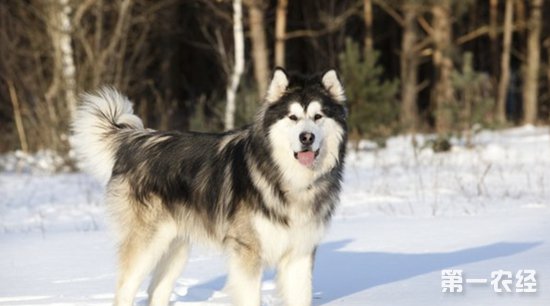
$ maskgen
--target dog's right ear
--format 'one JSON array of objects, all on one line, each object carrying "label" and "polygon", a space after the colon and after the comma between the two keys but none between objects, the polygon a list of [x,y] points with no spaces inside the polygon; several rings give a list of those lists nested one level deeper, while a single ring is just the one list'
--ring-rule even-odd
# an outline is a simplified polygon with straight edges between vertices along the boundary
[{"label": "dog's right ear", "polygon": [[288,77],[286,73],[283,68],[277,67],[275,70],[267,91],[266,98],[267,103],[273,103],[279,100],[284,94],[288,87],[289,83]]}]

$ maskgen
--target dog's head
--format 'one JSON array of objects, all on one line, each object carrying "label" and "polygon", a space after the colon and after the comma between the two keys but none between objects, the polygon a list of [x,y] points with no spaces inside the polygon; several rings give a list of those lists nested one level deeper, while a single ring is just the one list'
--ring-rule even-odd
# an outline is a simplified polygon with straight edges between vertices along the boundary
[{"label": "dog's head", "polygon": [[341,155],[346,133],[346,110],[344,104],[346,100],[343,87],[335,71],[330,70],[321,75],[310,77],[287,74],[283,69],[276,69],[271,80],[265,99],[266,106],[262,115],[263,129],[268,132],[269,140],[272,146],[274,160],[285,168],[300,167],[305,167],[312,170],[327,170],[333,167],[338,161]]}]

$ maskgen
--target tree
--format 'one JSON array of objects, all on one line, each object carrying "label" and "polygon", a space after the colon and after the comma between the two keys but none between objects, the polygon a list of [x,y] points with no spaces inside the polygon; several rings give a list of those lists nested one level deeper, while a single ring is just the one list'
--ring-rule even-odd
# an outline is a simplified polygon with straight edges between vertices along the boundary
[{"label": "tree", "polygon": [[[65,153],[70,113],[79,92],[93,90],[102,85],[112,85],[129,96],[135,103],[135,110],[149,127],[159,129],[218,131],[249,122],[257,108],[258,94],[263,96],[273,64],[311,74],[330,67],[339,67],[339,54],[347,54],[345,39],[349,36],[361,48],[357,58],[351,58],[346,78],[348,91],[358,97],[368,95],[360,90],[374,80],[400,78],[399,103],[389,98],[379,98],[392,103],[371,104],[358,98],[351,102],[352,122],[358,122],[363,106],[379,115],[367,118],[376,124],[389,105],[396,108],[387,113],[395,122],[366,126],[360,123],[355,125],[366,137],[396,131],[413,133],[432,124],[439,133],[455,132],[457,108],[470,105],[476,95],[465,76],[460,83],[448,76],[466,71],[466,67],[461,68],[464,52],[472,52],[472,71],[489,74],[491,86],[482,85],[483,89],[494,89],[491,115],[486,118],[501,122],[514,118],[526,123],[534,123],[548,113],[550,69],[546,62],[550,48],[549,27],[543,22],[549,15],[548,2],[540,0],[332,0],[326,1],[242,0],[244,51],[251,59],[245,58],[242,75],[235,35],[233,1],[123,0],[49,0],[0,1],[0,134],[5,135],[0,141],[0,151],[25,147],[31,152],[44,148]],[[363,71],[369,62],[384,73],[375,78]],[[385,51],[375,60],[367,52],[376,52],[377,46]],[[525,104],[525,113],[521,112],[522,99]],[[517,72],[516,63],[523,63]]]},{"label": "tree", "polygon": [[547,88],[547,92],[550,91],[550,37],[548,37],[547,39],[546,37],[544,44],[543,44],[546,49],[547,57],[546,66],[546,70]]},{"label": "tree", "polygon": [[[408,0],[390,1],[374,0],[377,5],[381,8],[399,24],[403,28],[401,39],[400,61],[401,99],[400,118],[401,128],[408,132],[415,132],[419,126],[419,118],[417,102],[418,93],[422,86],[418,84],[418,71],[420,60],[420,51],[431,42],[432,38],[429,37],[422,40],[419,32],[417,20],[422,22],[423,27],[428,35],[433,35],[433,31],[422,16],[426,6],[427,1],[423,0]],[[394,6],[400,6],[401,14]]]},{"label": "tree", "polygon": [[452,43],[451,8],[451,0],[441,0],[434,3],[432,7],[433,24],[432,29],[433,33],[434,49],[432,57],[436,76],[433,91],[433,98],[435,109],[435,117],[436,131],[441,134],[449,133],[452,114],[451,108],[454,98],[453,88],[451,82],[451,77],[453,70],[453,62],[451,57]]},{"label": "tree", "polygon": [[366,137],[383,145],[386,138],[390,136],[396,128],[395,124],[398,114],[395,110],[395,98],[399,85],[398,80],[386,81],[382,81],[383,67],[378,64],[379,53],[374,50],[361,54],[359,45],[348,38],[346,41],[346,46],[344,50],[339,56],[339,64],[341,72],[341,76],[346,86],[346,94],[348,99],[349,117],[349,125],[351,132],[351,140],[355,142],[356,149],[360,139]]},{"label": "tree", "polygon": [[54,51],[54,81],[55,86],[50,88],[54,90],[61,90],[64,94],[65,102],[67,106],[68,113],[68,117],[71,118],[76,109],[76,69],[73,57],[73,42],[72,38],[73,32],[73,26],[70,14],[72,10],[68,0],[52,1],[48,11],[51,22],[48,27]]},{"label": "tree", "polygon": [[363,13],[365,25],[366,32],[365,35],[365,40],[364,45],[366,50],[372,50],[373,48],[373,29],[372,0],[364,0],[364,7]]},{"label": "tree", "polygon": [[276,13],[275,32],[275,66],[284,67],[285,65],[285,49],[287,13],[288,0],[278,0],[277,5]]},{"label": "tree", "polygon": [[489,0],[489,28],[490,50],[490,60],[491,68],[490,66],[492,78],[495,79],[495,84],[499,83],[496,80],[498,73],[499,66],[498,39],[498,26],[499,28],[498,19],[498,8],[499,0]]},{"label": "tree", "polygon": [[225,119],[225,130],[229,130],[234,128],[236,103],[235,102],[236,94],[240,81],[241,76],[244,70],[244,38],[242,20],[242,4],[241,0],[233,0],[233,26],[234,48],[234,65],[232,74],[226,90],[226,98],[227,96]]},{"label": "tree", "polygon": [[501,59],[501,71],[496,100],[496,104],[497,108],[496,115],[497,122],[501,124],[506,123],[506,100],[510,79],[510,54],[512,38],[513,8],[513,0],[506,0],[505,5],[504,30],[503,41],[503,45]]},{"label": "tree", "polygon": [[418,32],[416,20],[418,15],[418,7],[414,3],[406,2],[403,6],[403,32],[401,42],[400,67],[401,87],[401,107],[400,118],[402,127],[407,131],[416,131],[418,124],[417,92],[419,56],[416,48],[418,37]]},{"label": "tree", "polygon": [[27,137],[25,129],[23,122],[21,108],[17,94],[12,81],[7,79],[8,91],[9,89],[10,98],[13,107],[14,119],[20,143],[20,147],[23,152],[28,152],[28,144]]},{"label": "tree", "polygon": [[268,55],[268,51],[265,32],[265,22],[264,18],[265,0],[245,0],[245,4],[247,5],[249,14],[250,36],[252,47],[252,54],[254,69],[254,73],[257,85],[259,95],[262,96],[267,92],[267,87],[270,73]]},{"label": "tree", "polygon": [[[122,90],[126,89],[127,80],[123,80],[125,70],[130,63],[127,59],[134,59],[133,55],[142,51],[142,48],[129,48],[129,41],[131,37],[129,32],[132,19],[139,16],[132,16],[132,8],[136,3],[131,0],[119,0],[111,2],[111,6],[104,5],[103,1],[91,2],[90,1],[80,2],[74,17],[75,43],[84,50],[85,57],[82,60],[80,72],[82,76],[86,80],[84,88],[96,88],[103,83],[108,83]],[[96,18],[96,24],[92,27],[84,25],[87,21],[85,18],[91,16]],[[111,14],[117,17],[112,20],[105,20]],[[112,22],[111,26],[105,28],[103,23]],[[137,44],[141,42],[138,38],[132,41]],[[133,54],[125,54],[130,49]]]},{"label": "tree", "polygon": [[523,94],[524,112],[523,121],[527,124],[535,124],[537,119],[538,107],[538,80],[540,65],[540,35],[542,24],[541,20],[542,12],[542,0],[531,0],[531,13],[528,24],[527,50],[523,84]]},{"label": "tree", "polygon": [[455,87],[457,96],[457,102],[453,107],[453,130],[462,130],[466,145],[471,148],[474,125],[486,125],[488,122],[488,114],[493,106],[494,100],[492,96],[493,91],[489,77],[487,73],[480,72],[473,69],[473,56],[472,52],[465,52],[463,56],[462,65],[462,71],[455,70],[452,76],[453,86]]}]

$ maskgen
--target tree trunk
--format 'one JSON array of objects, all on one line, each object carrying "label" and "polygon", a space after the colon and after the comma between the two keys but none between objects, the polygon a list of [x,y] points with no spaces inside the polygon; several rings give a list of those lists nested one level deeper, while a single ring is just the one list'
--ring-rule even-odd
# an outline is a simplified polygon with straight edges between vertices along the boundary
[{"label": "tree trunk", "polygon": [[417,90],[417,79],[419,60],[415,47],[418,38],[418,30],[416,22],[417,14],[417,8],[414,4],[406,3],[403,8],[404,18],[400,60],[401,64],[401,117],[400,115],[402,127],[410,132],[415,132],[418,127]]},{"label": "tree trunk", "polygon": [[[525,29],[527,16],[526,18],[526,11],[525,2],[527,1],[516,1],[518,0],[514,1],[514,9],[513,7],[514,15],[516,20],[516,24],[520,25],[520,30],[516,32],[521,35],[518,35],[522,38],[520,39],[525,39],[525,35],[526,31]],[[524,50],[519,50],[522,51]]]},{"label": "tree trunk", "polygon": [[255,78],[257,83],[259,96],[262,97],[266,94],[269,77],[269,68],[268,51],[265,32],[264,11],[264,0],[248,0],[244,3],[248,6],[249,14],[250,32],[252,47],[252,56],[254,64],[254,70]]},{"label": "tree trunk", "polygon": [[225,118],[225,130],[230,130],[234,128],[235,111],[236,107],[235,102],[236,98],[236,94],[244,68],[244,38],[242,20],[242,0],[233,0],[233,23],[234,53],[234,66],[232,75],[226,91],[227,100]]},{"label": "tree trunk", "polygon": [[453,87],[451,81],[451,77],[453,69],[453,63],[451,57],[451,52],[452,32],[450,11],[451,9],[450,0],[442,0],[436,2],[432,8],[433,22],[433,38],[434,44],[433,61],[436,72],[436,76],[433,94],[433,100],[435,104],[435,115],[436,131],[441,134],[448,133],[452,126],[452,104],[454,100],[454,96]]},{"label": "tree trunk", "polygon": [[21,149],[24,152],[28,152],[29,148],[26,134],[22,118],[21,106],[20,105],[15,88],[12,81],[8,80],[7,82],[10,99],[12,103],[15,123],[20,143]]},{"label": "tree trunk", "polygon": [[100,25],[104,17],[104,12],[100,10],[103,9],[104,5],[103,1],[98,1],[96,26],[100,27],[95,30],[95,51],[97,59],[93,71],[93,82],[94,86],[98,86],[102,82],[108,81],[114,84],[115,78],[115,72],[118,66],[124,65],[123,58],[124,60],[123,47],[123,42],[127,37],[127,30],[130,24],[131,15],[133,0],[121,0],[112,2],[115,4],[117,16],[116,22],[111,26],[112,30],[106,34]]},{"label": "tree trunk", "polygon": [[531,12],[528,24],[528,31],[526,60],[526,64],[524,77],[523,90],[524,115],[523,120],[525,124],[535,124],[537,119],[538,101],[538,80],[540,65],[540,34],[541,30],[542,0],[531,0]]},{"label": "tree trunk", "polygon": [[366,29],[364,46],[366,51],[372,50],[373,48],[373,25],[372,4],[372,0],[364,0],[364,17],[365,27]]},{"label": "tree trunk", "polygon": [[[546,48],[546,54],[548,55],[548,59],[546,61],[546,78],[547,88],[550,89],[550,37],[549,37],[545,39],[544,45]],[[550,120],[550,116],[548,119]]]},{"label": "tree trunk", "polygon": [[506,0],[505,5],[504,28],[503,43],[501,59],[500,79],[498,84],[497,101],[496,105],[497,107],[496,118],[499,123],[502,124],[506,122],[506,100],[510,77],[510,54],[512,38],[513,9],[513,0]]},{"label": "tree trunk", "polygon": [[[498,36],[498,26],[499,28],[498,19],[498,0],[490,0],[490,26],[489,30],[490,48],[490,61],[491,77],[491,81],[494,87],[492,88],[497,88],[496,84],[498,84],[499,67]],[[495,98],[497,95],[495,93]]]},{"label": "tree trunk", "polygon": [[50,33],[51,38],[54,49],[54,62],[55,68],[54,77],[60,78],[61,89],[64,97],[68,112],[68,117],[70,119],[76,108],[76,89],[75,66],[73,57],[72,36],[73,28],[70,15],[72,10],[68,0],[56,0],[50,8],[50,14],[51,18]]},{"label": "tree trunk", "polygon": [[[463,124],[462,128],[464,137],[463,137],[466,141],[466,146],[470,148],[472,147],[472,112],[474,100],[474,94],[473,90],[471,86],[467,86],[463,89],[462,96],[462,105],[463,107],[461,120]],[[463,56],[463,61],[462,74],[465,76],[472,76],[474,72],[472,60],[473,60],[473,54],[470,52],[466,52]]]},{"label": "tree trunk", "polygon": [[275,66],[281,67],[285,67],[285,40],[287,17],[287,12],[288,0],[278,0],[277,8],[276,13],[275,36],[276,41],[275,44]]}]

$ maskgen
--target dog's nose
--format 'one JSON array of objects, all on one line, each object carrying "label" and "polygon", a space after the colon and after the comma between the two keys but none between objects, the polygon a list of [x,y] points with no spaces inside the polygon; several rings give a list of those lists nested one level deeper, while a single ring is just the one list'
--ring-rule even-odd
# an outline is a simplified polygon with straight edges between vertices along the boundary
[{"label": "dog's nose", "polygon": [[306,146],[312,145],[315,139],[315,135],[313,133],[307,132],[302,132],[299,136],[300,142],[304,145],[308,145]]}]

